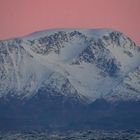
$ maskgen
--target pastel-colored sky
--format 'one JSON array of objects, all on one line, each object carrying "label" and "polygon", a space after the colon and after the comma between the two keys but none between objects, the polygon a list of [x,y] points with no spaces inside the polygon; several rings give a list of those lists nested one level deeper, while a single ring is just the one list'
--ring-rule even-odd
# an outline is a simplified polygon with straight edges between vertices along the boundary
[{"label": "pastel-colored sky", "polygon": [[0,39],[4,39],[13,37],[20,36],[36,31],[49,28],[66,28],[66,27],[70,28],[74,27],[77,28],[97,28],[102,27],[113,28],[123,32],[133,39],[137,43],[140,45],[140,0],[0,0]]}]

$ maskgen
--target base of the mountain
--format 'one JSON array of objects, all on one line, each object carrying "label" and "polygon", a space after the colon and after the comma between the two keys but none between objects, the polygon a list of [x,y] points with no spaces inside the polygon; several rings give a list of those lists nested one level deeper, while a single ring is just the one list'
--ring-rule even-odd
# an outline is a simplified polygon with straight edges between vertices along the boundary
[{"label": "base of the mountain", "polygon": [[21,100],[14,97],[6,98],[6,100],[2,99],[0,101],[0,130],[9,130],[40,129],[58,130],[77,129],[81,130],[82,129],[136,129],[140,128],[140,112],[139,108],[140,104],[140,101],[121,101],[113,103],[108,102],[103,99],[98,99],[92,103],[86,104],[80,101],[60,95],[61,96],[49,96],[45,94],[40,94],[29,99],[27,100]]}]

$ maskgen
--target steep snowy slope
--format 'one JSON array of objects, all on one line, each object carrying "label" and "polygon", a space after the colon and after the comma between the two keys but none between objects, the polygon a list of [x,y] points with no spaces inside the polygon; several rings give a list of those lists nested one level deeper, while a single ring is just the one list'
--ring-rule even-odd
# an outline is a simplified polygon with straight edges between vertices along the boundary
[{"label": "steep snowy slope", "polygon": [[[2,97],[10,94],[11,95],[15,94],[21,97],[31,97],[36,94],[37,94],[39,89],[44,88],[46,89],[46,93],[61,94],[67,97],[72,96],[93,101],[99,98],[103,97],[108,100],[112,99],[112,96],[115,96],[114,100],[118,99],[119,97],[124,100],[128,97],[128,98],[133,100],[134,98],[139,99],[140,94],[139,89],[126,87],[126,82],[129,76],[129,73],[132,73],[133,77],[129,83],[130,87],[136,86],[139,88],[139,73],[135,74],[137,68],[140,64],[139,60],[140,58],[140,50],[132,40],[125,35],[117,31],[109,29],[86,29],[56,29],[52,30],[48,30],[31,34],[20,39],[16,39],[4,41],[0,41],[0,55],[1,59],[0,70],[0,96]],[[134,96],[130,96],[131,93]]]},{"label": "steep snowy slope", "polygon": [[128,101],[139,101],[140,99],[140,67],[138,67],[133,71],[128,73],[128,75],[126,75],[122,81],[116,88],[112,89],[112,90],[109,94],[105,96],[105,100],[106,98],[107,100],[112,102],[117,101],[123,101],[121,100]]},{"label": "steep snowy slope", "polygon": [[[19,44],[23,41],[19,39],[14,39],[16,40],[10,40],[1,42],[0,47],[0,58],[1,56],[0,63],[0,78],[1,76],[0,85],[0,96],[4,96],[10,93],[24,96],[30,96],[30,93],[32,93],[36,91],[41,80],[42,80],[43,76],[50,73],[50,71],[45,68],[38,63],[34,60],[33,61],[33,56],[24,50],[24,48]],[[47,74],[46,72],[47,70]]]},{"label": "steep snowy slope", "polygon": [[[36,94],[37,94],[38,90],[39,90],[45,86],[47,91],[49,86],[49,90],[51,90],[55,89],[53,94],[56,94],[55,90],[57,90],[57,95],[58,93],[63,95],[64,91],[67,96],[75,96],[73,97],[79,96],[77,92],[73,86],[70,83],[68,79],[59,73],[50,68],[45,66],[38,62],[30,52],[26,51],[22,45],[23,44],[23,40],[19,39],[13,39],[15,40],[1,41],[0,44],[0,97],[8,98],[8,96],[14,96],[17,98],[22,99],[26,99],[30,98]],[[53,92],[49,92],[47,93],[51,93]]]}]

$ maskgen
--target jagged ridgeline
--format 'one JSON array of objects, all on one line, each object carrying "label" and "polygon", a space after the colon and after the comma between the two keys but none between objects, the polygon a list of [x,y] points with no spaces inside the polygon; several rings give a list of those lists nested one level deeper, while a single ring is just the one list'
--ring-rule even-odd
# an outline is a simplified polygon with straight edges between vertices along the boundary
[{"label": "jagged ridgeline", "polygon": [[37,32],[23,37],[0,41],[0,121],[0,129],[25,129],[36,128],[65,129],[72,128],[70,129],[103,128],[140,128],[140,101],[140,49],[131,39],[121,32],[110,29],[55,29]]}]

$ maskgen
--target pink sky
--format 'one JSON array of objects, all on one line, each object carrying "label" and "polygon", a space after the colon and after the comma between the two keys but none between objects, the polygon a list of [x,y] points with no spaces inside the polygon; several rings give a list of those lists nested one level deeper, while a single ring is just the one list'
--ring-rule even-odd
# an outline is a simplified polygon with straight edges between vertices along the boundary
[{"label": "pink sky", "polygon": [[123,32],[133,39],[137,43],[140,45],[140,0],[0,0],[0,39],[4,39],[12,37],[24,35],[32,32],[44,29],[51,28],[73,28],[71,27],[80,28],[97,28],[102,27],[113,28]]}]

